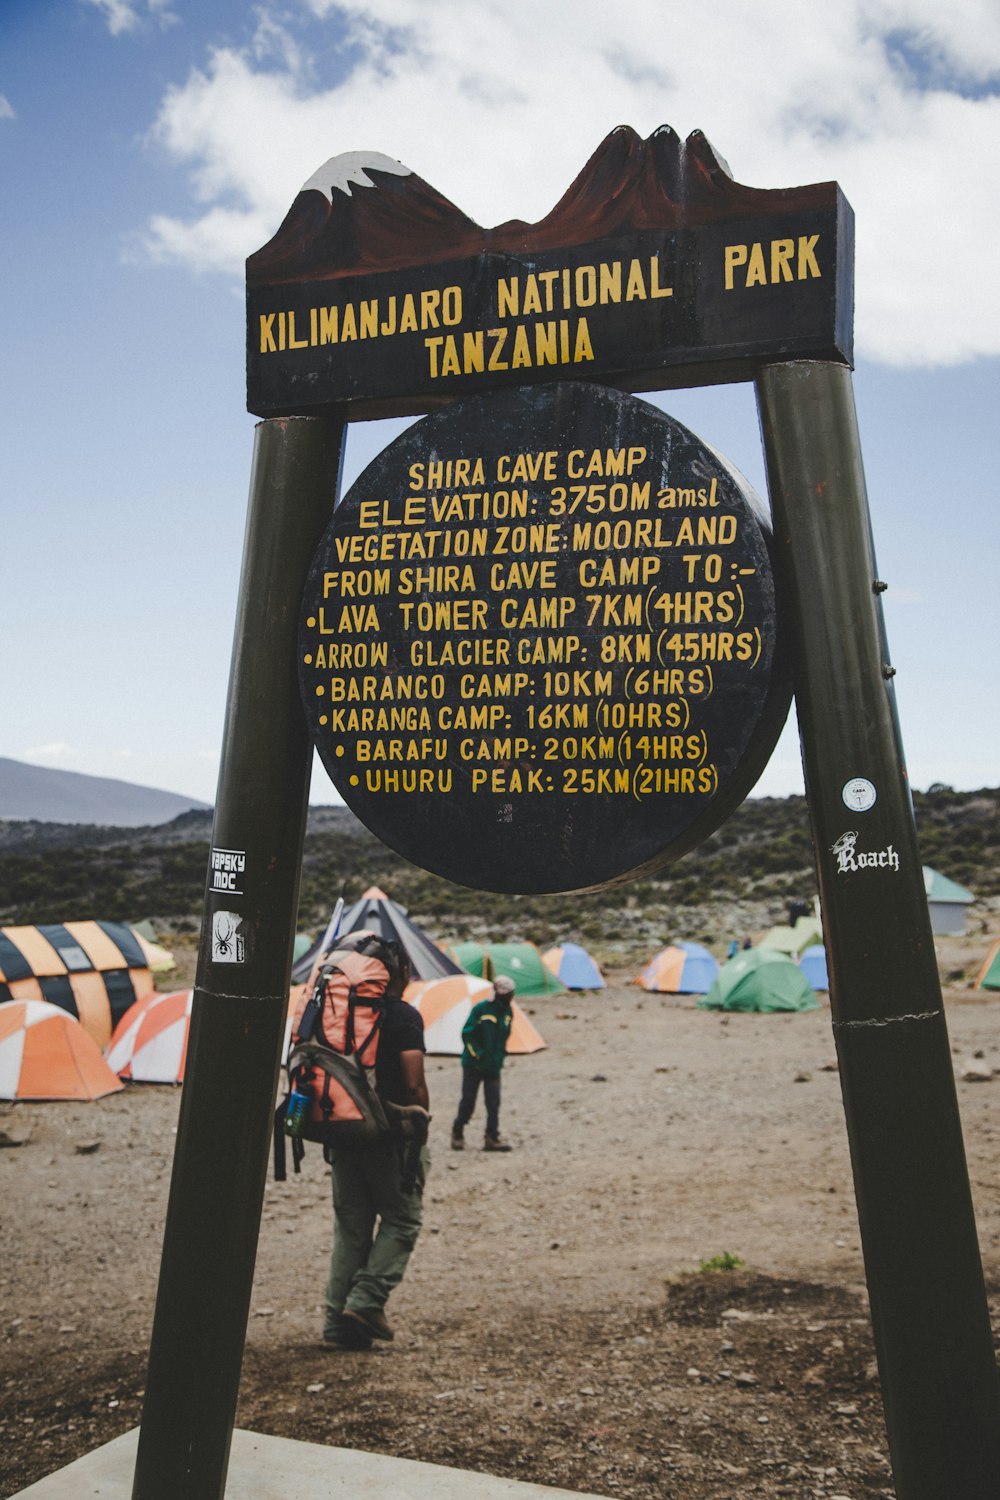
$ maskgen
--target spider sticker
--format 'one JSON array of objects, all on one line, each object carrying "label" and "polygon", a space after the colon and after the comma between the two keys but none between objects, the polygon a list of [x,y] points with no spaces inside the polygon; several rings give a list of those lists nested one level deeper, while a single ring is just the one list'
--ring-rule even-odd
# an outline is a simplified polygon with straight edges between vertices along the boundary
[{"label": "spider sticker", "polygon": [[216,963],[230,963],[241,964],[245,962],[245,939],[240,933],[243,919],[240,914],[226,911],[218,911],[213,914],[212,937],[212,961]]}]

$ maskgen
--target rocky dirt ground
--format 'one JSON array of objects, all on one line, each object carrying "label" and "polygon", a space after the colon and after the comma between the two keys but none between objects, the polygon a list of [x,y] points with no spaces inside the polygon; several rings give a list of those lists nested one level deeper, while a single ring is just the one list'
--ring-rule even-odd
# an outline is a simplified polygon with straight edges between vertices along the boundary
[{"label": "rocky dirt ground", "polygon": [[[244,1427],[637,1500],[748,1500],[752,1497],[877,1497],[892,1496],[830,1014],[719,1017],[682,1000],[643,994],[621,970],[608,991],[528,1002],[549,1050],[508,1064],[503,1122],[517,1149],[508,1156],[448,1150],[448,1125],[460,1085],[457,1059],[428,1060],[434,1117],[424,1231],[406,1279],[389,1305],[397,1340],[372,1354],[333,1354],[319,1347],[320,1305],[330,1233],[329,1182],[318,1150],[308,1153],[302,1177],[267,1189],[238,1420]],[[91,1106],[48,1104],[3,1107],[0,1129],[22,1145],[0,1151],[3,1253],[0,1257],[0,1493],[5,1496],[138,1423],[179,1092],[139,1085]],[[983,1255],[990,1289],[1000,1290],[1000,1003],[968,987],[994,919],[939,950]],[[698,1270],[726,1251],[746,1263],[736,1272]]]}]

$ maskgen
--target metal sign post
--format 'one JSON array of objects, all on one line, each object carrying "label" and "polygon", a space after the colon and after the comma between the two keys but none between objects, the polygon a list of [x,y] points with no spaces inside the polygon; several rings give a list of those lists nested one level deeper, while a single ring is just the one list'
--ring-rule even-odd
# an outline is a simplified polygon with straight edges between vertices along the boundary
[{"label": "metal sign post", "polygon": [[943,1007],[887,649],[849,369],[824,363],[793,363],[764,369],[756,380],[780,566],[783,571],[793,640],[797,706],[829,965],[831,1002],[889,1441],[898,1500],[994,1500],[1000,1486],[1000,1395]]},{"label": "metal sign post", "polygon": [[257,431],[206,905],[132,1500],[221,1500],[225,1490],[272,1126],[275,1090],[286,1015],[312,750],[298,700],[295,652],[298,602],[312,554],[333,506],[340,466],[343,425],[328,416],[268,420]]}]

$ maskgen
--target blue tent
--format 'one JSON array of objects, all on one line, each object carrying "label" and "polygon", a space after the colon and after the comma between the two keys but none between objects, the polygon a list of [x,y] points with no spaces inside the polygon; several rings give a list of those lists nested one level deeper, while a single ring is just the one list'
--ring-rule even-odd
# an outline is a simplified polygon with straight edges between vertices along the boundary
[{"label": "blue tent", "polygon": [[829,991],[829,985],[825,946],[817,943],[806,948],[800,957],[799,965],[812,988],[818,991]]},{"label": "blue tent", "polygon": [[655,992],[703,994],[708,991],[719,971],[719,965],[711,953],[701,945],[693,942],[677,941],[661,951],[648,963],[636,981],[643,989]]},{"label": "blue tent", "polygon": [[549,949],[543,956],[545,965],[553,972],[566,988],[573,990],[584,990],[604,988],[606,983],[596,962],[583,947],[570,942]]}]

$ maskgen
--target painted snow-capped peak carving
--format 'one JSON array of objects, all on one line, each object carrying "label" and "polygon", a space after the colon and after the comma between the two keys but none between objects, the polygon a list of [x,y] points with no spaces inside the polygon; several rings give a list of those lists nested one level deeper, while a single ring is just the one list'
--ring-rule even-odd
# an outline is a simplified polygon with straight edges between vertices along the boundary
[{"label": "painted snow-capped peak carving", "polygon": [[353,186],[369,189],[375,188],[378,184],[368,175],[371,171],[399,176],[413,176],[411,170],[402,163],[379,152],[347,152],[331,158],[307,179],[300,189],[300,193],[315,190],[321,192],[332,206],[334,190],[340,191],[350,199]]},{"label": "painted snow-capped peak carving", "polygon": [[735,182],[726,164],[699,130],[683,140],[667,125],[643,140],[633,128],[619,125],[602,142],[552,211],[533,225],[515,219],[486,230],[413,171],[379,152],[356,152],[334,157],[307,180],[273,239],[247,260],[247,287],[314,281],[491,254],[519,257],[576,244],[586,244],[649,230],[680,230],[730,218],[761,216],[836,206],[837,184],[828,182],[787,189],[758,189]]}]

